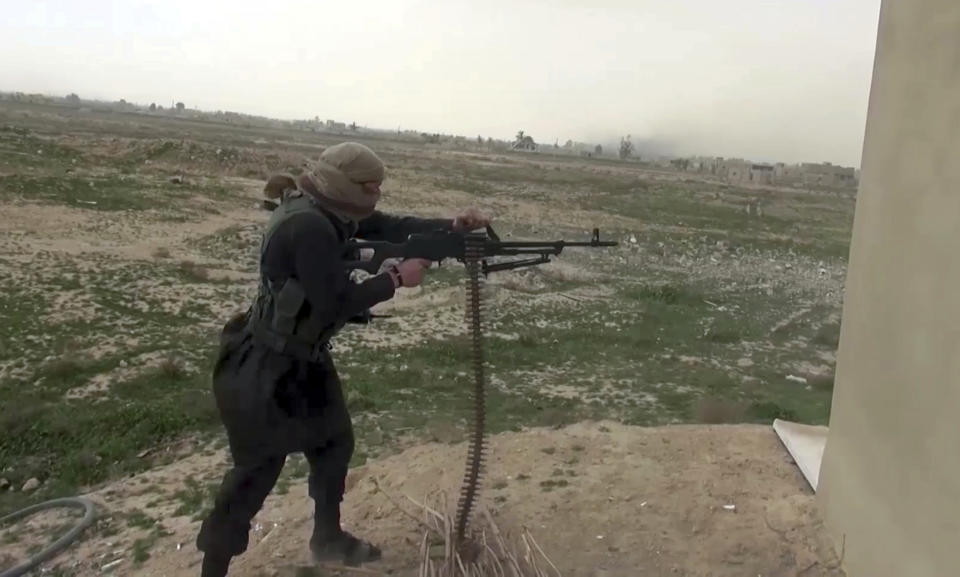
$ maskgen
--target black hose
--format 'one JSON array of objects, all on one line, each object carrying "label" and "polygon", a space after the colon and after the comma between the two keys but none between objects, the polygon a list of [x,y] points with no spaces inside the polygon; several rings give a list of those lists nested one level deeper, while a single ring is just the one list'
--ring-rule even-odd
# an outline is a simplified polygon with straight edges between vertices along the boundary
[{"label": "black hose", "polygon": [[40,564],[50,559],[73,542],[79,535],[83,531],[95,521],[95,505],[87,499],[76,497],[70,497],[51,500],[30,506],[0,518],[0,525],[31,515],[39,511],[59,507],[74,507],[84,509],[84,516],[78,523],[51,545],[32,556],[25,562],[0,573],[0,577],[19,577],[25,574]]}]

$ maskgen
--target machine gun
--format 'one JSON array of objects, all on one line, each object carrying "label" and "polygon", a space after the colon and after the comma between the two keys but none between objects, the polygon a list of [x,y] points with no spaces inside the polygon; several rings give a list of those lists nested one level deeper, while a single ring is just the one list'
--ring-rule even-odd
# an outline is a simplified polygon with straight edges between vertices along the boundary
[{"label": "machine gun", "polygon": [[[484,233],[465,233],[443,230],[409,235],[405,243],[351,240],[346,247],[356,255],[372,248],[373,256],[365,260],[348,260],[344,266],[350,270],[360,269],[375,275],[387,259],[421,258],[441,262],[446,259],[455,259],[465,264],[467,276],[466,288],[467,322],[472,341],[473,395],[473,415],[466,469],[455,521],[455,545],[461,549],[465,543],[468,519],[477,494],[485,450],[485,368],[483,346],[481,273],[485,278],[491,272],[509,270],[550,262],[550,257],[558,255],[567,247],[604,247],[617,246],[616,242],[600,240],[599,229],[594,228],[592,240],[583,242],[555,241],[502,241],[488,224]],[[487,262],[495,256],[521,257],[526,255],[537,255],[530,258],[520,258],[499,262]]]},{"label": "machine gun", "polygon": [[[521,268],[550,262],[550,256],[558,256],[565,247],[610,247],[619,244],[612,241],[600,241],[599,228],[594,228],[591,241],[573,242],[563,240],[547,241],[502,241],[489,224],[484,233],[466,233],[443,230],[409,235],[405,242],[367,241],[353,239],[347,242],[347,249],[359,254],[365,249],[373,251],[372,258],[364,260],[349,260],[344,264],[348,270],[360,269],[375,275],[387,259],[421,258],[438,262],[452,258],[467,265],[467,259],[479,260],[479,272],[485,276],[492,272]],[[533,258],[516,259],[500,262],[487,262],[488,258],[503,256],[518,256],[537,255]]]}]

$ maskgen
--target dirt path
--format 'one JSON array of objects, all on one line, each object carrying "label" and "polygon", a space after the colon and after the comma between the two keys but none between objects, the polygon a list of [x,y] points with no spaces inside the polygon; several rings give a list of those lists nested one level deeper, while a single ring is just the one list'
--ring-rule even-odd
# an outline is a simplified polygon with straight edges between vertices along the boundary
[{"label": "dirt path", "polygon": [[[700,576],[842,576],[821,528],[812,493],[769,426],[678,426],[666,428],[638,428],[605,422],[498,435],[491,439],[489,466],[480,507],[490,508],[502,530],[513,531],[526,526],[565,576],[661,575]],[[422,445],[351,472],[343,517],[348,528],[384,546],[385,560],[369,567],[376,574],[415,575],[421,530],[410,516],[422,514],[408,498],[437,505],[444,492],[454,507],[465,454],[463,445]],[[81,575],[104,575],[103,566],[119,559],[107,573],[175,577],[198,575],[200,556],[192,544],[200,522],[185,516],[171,516],[176,503],[150,506],[160,494],[183,490],[183,479],[195,475],[215,482],[225,469],[225,456],[220,452],[209,456],[197,455],[104,488],[91,495],[111,513],[139,511],[161,519],[169,534],[154,541],[147,560],[137,568],[132,564],[132,543],[145,530],[127,527],[112,535],[91,535],[57,560]],[[248,552],[235,561],[230,574],[240,577],[296,575],[295,567],[307,564],[312,507],[301,479],[285,494],[271,494],[254,523]]]}]

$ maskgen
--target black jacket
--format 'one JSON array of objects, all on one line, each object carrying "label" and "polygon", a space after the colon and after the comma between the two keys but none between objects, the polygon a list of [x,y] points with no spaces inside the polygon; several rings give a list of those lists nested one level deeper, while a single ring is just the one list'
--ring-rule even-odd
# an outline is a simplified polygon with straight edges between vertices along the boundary
[{"label": "black jacket", "polygon": [[[353,316],[393,297],[394,293],[393,283],[388,274],[382,273],[359,283],[352,282],[344,275],[342,262],[343,246],[351,231],[334,217],[315,212],[307,212],[295,215],[280,225],[273,237],[264,258],[263,269],[269,279],[275,282],[294,276],[299,280],[305,291],[310,313],[319,309],[322,327]],[[401,242],[410,234],[452,227],[452,221],[448,219],[426,219],[392,216],[378,211],[360,223],[354,236],[359,239]],[[336,237],[330,233],[330,228],[317,221],[324,218],[330,219],[337,233]]]},{"label": "black jacket", "polygon": [[[281,354],[254,343],[242,319],[237,317],[226,325],[222,334],[220,351],[213,373],[213,386],[217,404],[228,435],[235,460],[252,459],[298,451],[320,444],[350,427],[346,404],[332,357],[328,354],[321,363],[311,363]],[[342,263],[345,243],[353,232],[333,216],[316,213],[300,213],[281,223],[271,240],[263,259],[263,271],[274,282],[294,276],[305,289],[308,306],[320,310],[323,317],[331,322],[352,317],[394,296],[394,286],[388,274],[382,273],[357,284],[344,275]],[[360,223],[352,236],[361,239],[400,242],[410,234],[452,227],[452,220],[393,216],[378,211]],[[329,218],[334,224],[334,235],[316,219]]]}]

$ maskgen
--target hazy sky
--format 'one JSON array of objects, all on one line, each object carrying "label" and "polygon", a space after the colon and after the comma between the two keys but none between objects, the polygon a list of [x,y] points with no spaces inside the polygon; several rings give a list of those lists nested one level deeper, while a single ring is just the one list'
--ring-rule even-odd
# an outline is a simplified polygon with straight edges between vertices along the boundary
[{"label": "hazy sky", "polygon": [[655,145],[665,152],[747,157],[758,160],[823,161],[859,166],[880,0],[596,0],[529,0],[437,1],[371,0],[242,2],[0,0],[0,89],[64,94],[167,105],[180,99],[190,107],[238,111],[284,118],[329,118],[371,126],[510,138],[521,128],[540,142],[575,140],[613,142],[628,132],[639,146]]}]

